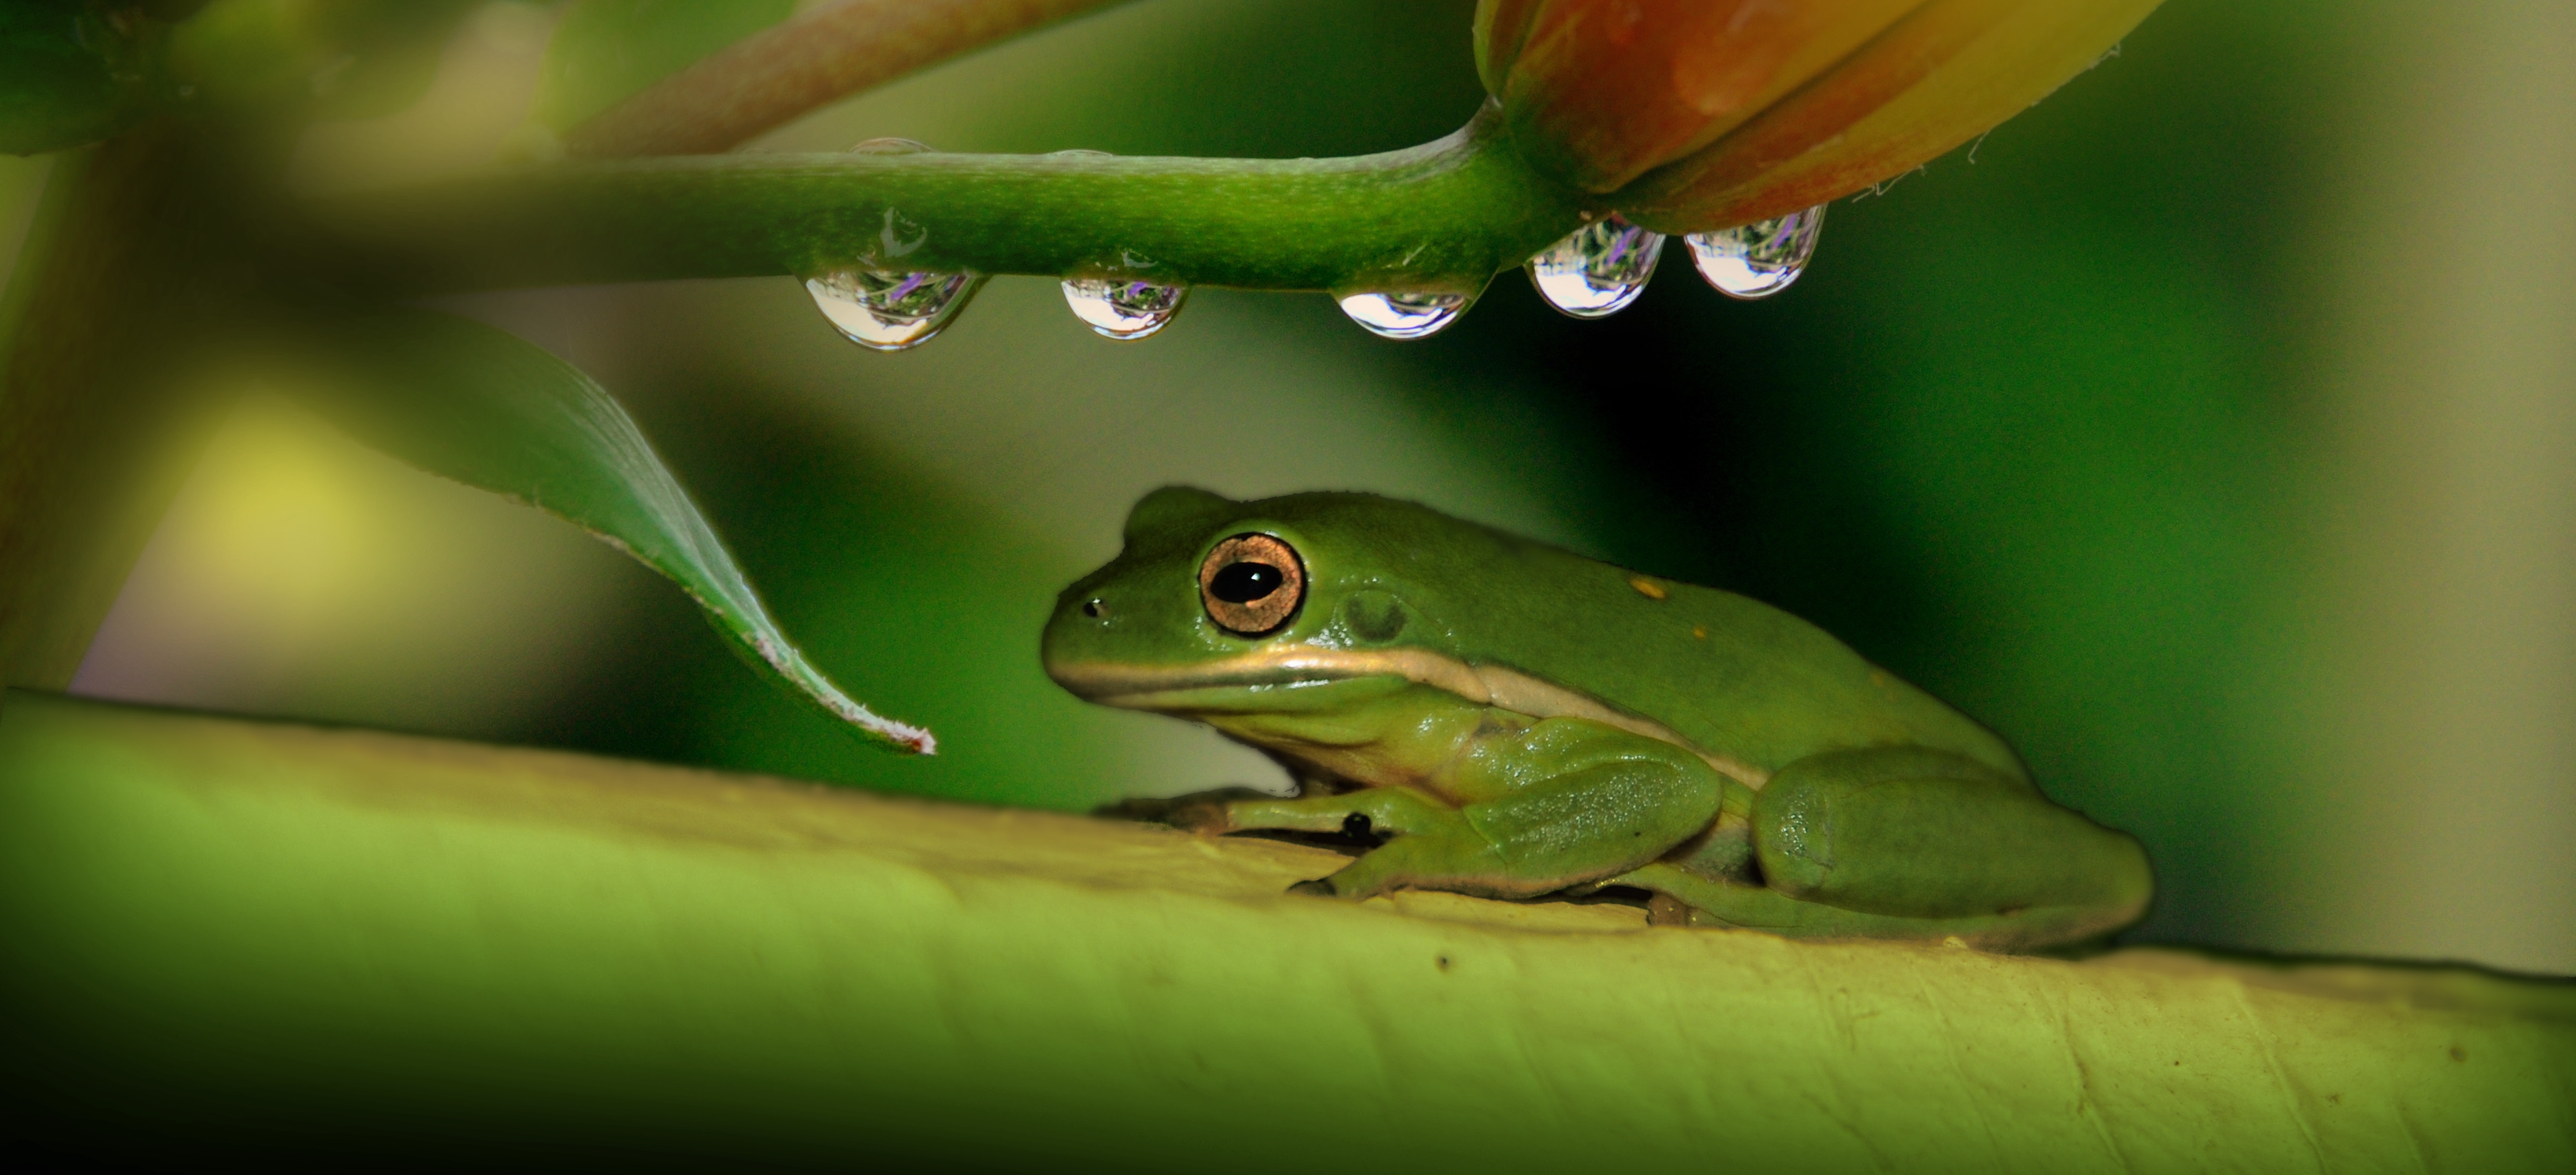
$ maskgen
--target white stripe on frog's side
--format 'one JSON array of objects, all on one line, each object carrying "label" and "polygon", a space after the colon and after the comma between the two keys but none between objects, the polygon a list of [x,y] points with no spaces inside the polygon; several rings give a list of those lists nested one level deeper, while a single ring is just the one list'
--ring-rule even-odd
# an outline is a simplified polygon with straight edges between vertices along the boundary
[{"label": "white stripe on frog's side", "polygon": [[1048,665],[1049,675],[1077,695],[1101,704],[1120,706],[1122,698],[1186,689],[1331,680],[1390,675],[1449,692],[1464,699],[1536,718],[1581,717],[1687,749],[1721,773],[1758,790],[1768,781],[1769,771],[1702,748],[1668,727],[1617,709],[1591,697],[1515,670],[1493,665],[1473,665],[1423,649],[1341,650],[1291,646],[1262,650],[1199,665],[1164,667],[1092,662]]}]

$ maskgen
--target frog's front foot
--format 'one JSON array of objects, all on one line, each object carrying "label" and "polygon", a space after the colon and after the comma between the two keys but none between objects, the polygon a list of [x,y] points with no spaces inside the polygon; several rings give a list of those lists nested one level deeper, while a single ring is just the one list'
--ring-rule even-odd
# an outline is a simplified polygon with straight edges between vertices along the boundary
[{"label": "frog's front foot", "polygon": [[1285,892],[1287,895],[1333,898],[1340,896],[1331,879],[1327,878],[1299,881],[1288,887]]},{"label": "frog's front foot", "polygon": [[[1365,846],[1374,846],[1387,838],[1367,813],[1352,811],[1335,816],[1329,809],[1319,815],[1299,813],[1283,820],[1270,805],[1256,802],[1246,804],[1217,794],[1204,797],[1185,797],[1168,805],[1157,818],[1167,825],[1200,834],[1217,835],[1241,831],[1274,830],[1312,834],[1322,837],[1338,837]],[[1255,795],[1255,801],[1269,798]]]}]

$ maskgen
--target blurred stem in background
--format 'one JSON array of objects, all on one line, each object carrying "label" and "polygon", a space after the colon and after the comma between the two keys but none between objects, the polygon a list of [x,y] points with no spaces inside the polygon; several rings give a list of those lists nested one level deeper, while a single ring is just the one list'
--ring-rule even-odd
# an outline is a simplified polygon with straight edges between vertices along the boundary
[{"label": "blurred stem in background", "polygon": [[588,158],[721,153],[842,96],[862,91],[979,46],[1124,0],[845,0],[745,37],[597,112],[575,91],[540,113],[550,122],[570,126],[563,147]]},{"label": "blurred stem in background", "polygon": [[66,686],[176,483],[171,458],[204,423],[184,399],[184,383],[195,376],[183,358],[205,308],[195,278],[213,265],[190,171],[199,164],[186,137],[167,126],[142,129],[56,158],[0,301],[0,569],[0,675],[12,685]]}]

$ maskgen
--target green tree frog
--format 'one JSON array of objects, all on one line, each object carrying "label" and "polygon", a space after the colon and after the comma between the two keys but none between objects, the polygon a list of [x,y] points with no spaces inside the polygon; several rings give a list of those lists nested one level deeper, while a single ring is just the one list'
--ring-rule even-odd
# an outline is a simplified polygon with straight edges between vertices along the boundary
[{"label": "green tree frog", "polygon": [[1623,887],[1645,893],[1651,924],[1751,928],[1793,937],[1958,940],[1993,950],[2026,949],[2098,938],[2137,919],[2151,895],[2151,874],[2140,843],[2045,798],[2014,751],[1992,732],[1797,617],[1740,595],[1635,573],[1401,501],[1357,493],[1311,493],[1242,502],[1178,486],[1146,495],[1128,517],[1121,554],[1064,591],[1043,635],[1043,664],[1054,681],[1093,702],[1198,720],[1281,761],[1300,785],[1293,799],[1231,791],[1175,802],[1165,819],[1207,833],[1265,830],[1350,834],[1376,847],[1294,891],[1357,900],[1407,887],[1515,900]]}]

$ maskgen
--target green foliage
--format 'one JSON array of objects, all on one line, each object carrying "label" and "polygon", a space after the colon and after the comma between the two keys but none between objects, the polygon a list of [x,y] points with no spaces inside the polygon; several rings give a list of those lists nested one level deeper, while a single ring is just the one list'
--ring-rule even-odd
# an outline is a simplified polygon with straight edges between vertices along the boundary
[{"label": "green foliage", "polygon": [[433,472],[548,510],[598,535],[679,584],[740,651],[834,716],[889,746],[918,752],[932,749],[928,732],[878,716],[840,692],[780,630],[723,544],[626,412],[586,374],[506,332],[424,309],[348,313],[316,312],[311,319],[329,331],[311,353],[325,357],[327,373],[317,385],[316,402],[371,444]]},{"label": "green foliage", "polygon": [[387,112],[416,97],[432,75],[446,35],[474,0],[214,0],[170,32],[170,67],[176,83],[187,85],[192,99],[220,107],[262,111],[275,119],[284,110],[302,116],[363,117]]},{"label": "green foliage", "polygon": [[446,34],[473,0],[215,0],[211,3],[107,4],[77,0],[11,0],[0,4],[0,151],[27,155],[93,143],[123,130],[155,109],[185,109],[235,119],[251,112],[283,123],[316,116],[360,117],[388,112],[417,96],[432,74]]},{"label": "green foliage", "polygon": [[573,0],[550,47],[537,112],[539,121],[558,131],[565,130],[648,85],[741,38],[789,17],[796,0]]},{"label": "green foliage", "polygon": [[0,3],[0,152],[25,155],[52,151],[97,141],[127,126],[141,113],[143,81],[140,71],[144,49],[101,18],[95,7],[80,0],[6,0]]}]

